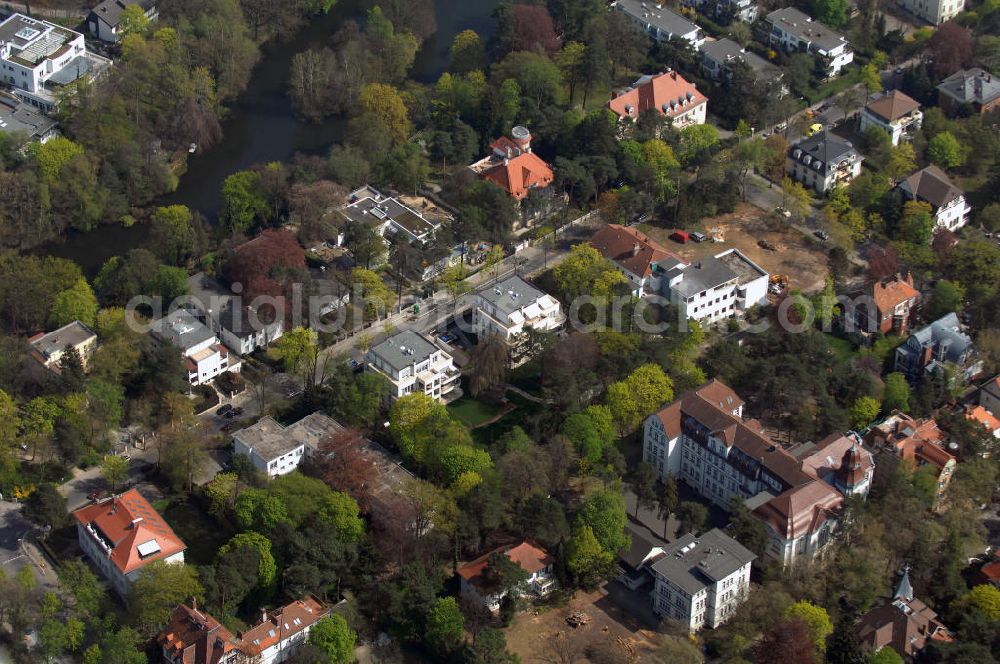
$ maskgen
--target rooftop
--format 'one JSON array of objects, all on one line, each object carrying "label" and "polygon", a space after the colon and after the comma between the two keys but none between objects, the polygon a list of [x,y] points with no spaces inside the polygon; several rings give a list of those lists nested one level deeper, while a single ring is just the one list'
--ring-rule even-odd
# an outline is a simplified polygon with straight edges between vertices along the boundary
[{"label": "rooftop", "polygon": [[913,285],[913,279],[910,273],[905,278],[897,274],[891,279],[875,282],[872,287],[873,298],[879,311],[883,313],[888,313],[893,311],[895,307],[914,298],[918,299],[921,297],[920,293]]},{"label": "rooftop", "polygon": [[912,352],[910,340],[915,340],[921,348],[936,346],[942,349],[945,361],[960,362],[962,355],[974,344],[970,336],[962,332],[957,315],[952,312],[913,333],[907,341],[896,350],[903,352]]},{"label": "rooftop", "polygon": [[184,604],[178,605],[174,610],[168,622],[157,637],[157,641],[179,664],[218,664],[227,654],[239,647],[239,643],[230,631],[211,615],[198,610],[196,602],[190,607]]},{"label": "rooftop", "polygon": [[282,607],[270,613],[265,619],[242,634],[240,650],[252,656],[257,655],[281,641],[289,639],[299,632],[307,628],[329,614],[329,610],[315,598],[307,596]]},{"label": "rooftop", "polygon": [[790,149],[792,159],[801,160],[808,165],[807,159],[814,160],[832,167],[839,162],[860,156],[851,142],[823,129],[812,137],[806,138],[793,145]]},{"label": "rooftop", "polygon": [[486,580],[484,573],[488,566],[489,558],[496,553],[503,553],[530,574],[538,572],[554,562],[553,558],[546,550],[527,541],[523,541],[517,545],[501,547],[483,555],[459,567],[457,571],[460,576],[473,585],[482,585]]},{"label": "rooftop", "polygon": [[956,186],[940,168],[934,165],[929,165],[906,178],[899,186],[911,196],[929,203],[936,209],[943,207],[960,197],[964,196],[963,190]]},{"label": "rooftop", "polygon": [[0,95],[0,132],[11,134],[24,134],[28,139],[41,138],[58,127],[58,122],[29,105],[4,95]]},{"label": "rooftop", "polygon": [[782,75],[781,68],[752,52],[748,51],[731,39],[725,38],[706,42],[700,49],[703,55],[723,65],[736,61],[743,62],[753,71],[768,78],[776,78]]},{"label": "rooftop", "polygon": [[25,67],[34,68],[44,60],[59,56],[64,53],[68,43],[81,36],[80,34],[44,20],[32,18],[15,12],[0,24],[0,54]]},{"label": "rooftop", "polygon": [[608,224],[600,229],[590,238],[589,243],[605,257],[632,273],[640,277],[651,276],[653,269],[653,265],[663,260],[671,258],[683,263],[679,257],[655,240],[634,229],[616,224]]},{"label": "rooftop", "polygon": [[942,83],[937,86],[938,91],[960,103],[970,103],[986,104],[1000,97],[1000,80],[985,70],[978,67],[959,71],[945,79]]},{"label": "rooftop", "polygon": [[626,13],[650,25],[657,27],[660,31],[676,37],[683,37],[700,29],[695,23],[651,0],[646,1],[640,0],[617,0],[616,5]]},{"label": "rooftop", "polygon": [[184,351],[188,350],[215,338],[214,333],[189,312],[182,309],[178,309],[153,323],[151,330],[154,335],[164,341],[171,343]]},{"label": "rooftop", "polygon": [[370,350],[395,370],[400,370],[411,365],[425,361],[434,353],[440,351],[438,347],[422,335],[412,330],[404,330],[373,346]]},{"label": "rooftop", "polygon": [[63,352],[67,346],[76,347],[96,337],[96,333],[88,327],[79,321],[74,321],[54,331],[33,336],[29,339],[29,343],[35,351],[39,352],[46,361],[53,356]]},{"label": "rooftop", "polygon": [[105,0],[92,9],[93,13],[99,17],[109,25],[113,27],[118,26],[120,22],[120,17],[126,6],[133,4],[138,4],[144,11],[148,11],[155,4],[155,0]]},{"label": "rooftop", "polygon": [[108,552],[112,562],[123,574],[127,574],[153,561],[167,558],[186,549],[185,545],[148,501],[135,488],[126,492],[76,510],[73,515],[79,523],[94,530]]},{"label": "rooftop", "polygon": [[801,40],[814,44],[821,50],[829,51],[846,42],[845,37],[822,23],[813,19],[808,15],[793,7],[787,7],[770,12],[767,16],[767,22],[778,26],[785,32],[795,36]]},{"label": "rooftop", "polygon": [[233,433],[233,438],[238,439],[266,462],[276,459],[303,445],[317,450],[322,439],[342,429],[339,423],[317,411],[286,427],[269,416],[265,416],[252,425]]},{"label": "rooftop", "polygon": [[737,279],[739,275],[729,267],[726,262],[714,257],[707,257],[686,266],[677,268],[683,275],[683,280],[670,288],[683,297],[692,297],[702,292],[722,285]]},{"label": "rooftop", "polygon": [[673,543],[663,551],[665,555],[653,564],[652,568],[656,574],[665,578],[691,595],[693,595],[727,577],[754,560],[756,556],[722,531],[716,528],[708,531],[699,536],[689,533]]},{"label": "rooftop", "polygon": [[478,292],[479,297],[493,304],[502,313],[508,315],[534,303],[548,295],[516,275],[512,275],[494,285],[485,287]]},{"label": "rooftop", "polygon": [[904,93],[898,90],[891,90],[871,101],[865,108],[870,112],[887,122],[892,122],[919,109],[919,103]]},{"label": "rooftop", "polygon": [[[415,210],[405,205],[395,198],[383,196],[380,192],[366,186],[350,194],[350,202],[339,211],[348,219],[357,223],[368,223],[378,225],[391,222],[403,229],[415,238],[420,239],[435,231],[439,224],[431,222]],[[387,230],[391,233],[395,230]]]},{"label": "rooftop", "polygon": [[705,95],[698,91],[695,85],[689,82],[676,72],[671,70],[658,74],[650,74],[642,76],[629,88],[609,101],[608,107],[620,117],[636,119],[645,111],[652,109],[664,115],[674,117],[684,113],[695,107],[708,101]]}]

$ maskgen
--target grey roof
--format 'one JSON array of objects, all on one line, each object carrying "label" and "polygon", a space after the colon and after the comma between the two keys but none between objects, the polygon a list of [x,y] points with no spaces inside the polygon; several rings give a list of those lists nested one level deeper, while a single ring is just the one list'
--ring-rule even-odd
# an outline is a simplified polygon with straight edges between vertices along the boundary
[{"label": "grey roof", "polygon": [[93,54],[86,52],[74,58],[58,71],[53,74],[46,82],[58,85],[67,85],[89,74],[94,74],[103,70],[110,66],[110,62]]},{"label": "grey roof", "polygon": [[716,257],[702,259],[682,269],[683,278],[677,285],[672,287],[681,297],[691,297],[703,291],[720,286],[739,277],[724,261]]},{"label": "grey roof", "polygon": [[618,0],[617,5],[626,13],[646,23],[656,27],[662,32],[679,37],[700,29],[696,24],[665,7],[658,8],[657,3],[652,0]]},{"label": "grey roof", "polygon": [[359,223],[382,224],[390,220],[418,238],[434,231],[438,227],[416,211],[400,202],[396,198],[384,196],[370,187],[365,187],[352,193],[351,202],[340,210],[341,214],[350,220]]},{"label": "grey roof", "polygon": [[[973,344],[972,339],[966,334],[962,332],[957,315],[953,312],[940,318],[929,325],[913,333],[910,339],[916,339],[921,347],[936,346],[942,348],[945,354],[945,360],[953,362],[959,362],[964,354]],[[901,352],[909,353],[913,352],[908,343],[899,347]]]},{"label": "grey roof", "polygon": [[895,600],[902,599],[907,602],[914,600],[914,592],[908,575],[909,567],[904,567],[902,576],[895,590],[893,598]]},{"label": "grey roof", "polygon": [[218,318],[220,327],[240,337],[244,337],[266,328],[273,324],[273,310],[267,307],[259,311],[256,316],[250,317],[250,307],[244,306],[237,309],[231,303],[221,311]]},{"label": "grey roof", "polygon": [[124,0],[105,0],[92,9],[92,13],[102,19],[104,22],[113,27],[117,27],[120,21],[121,15],[127,6],[133,4],[138,4],[146,13],[155,4],[155,0],[144,0],[128,2]]},{"label": "grey roof", "polygon": [[420,334],[412,330],[404,330],[371,347],[371,351],[395,370],[400,370],[410,365],[424,361],[432,354],[440,349],[430,341]]},{"label": "grey roof", "polygon": [[496,306],[498,310],[506,314],[513,313],[545,296],[545,293],[531,285],[519,276],[513,275],[495,284],[479,290],[479,296]]},{"label": "grey roof", "polygon": [[58,329],[36,337],[30,340],[30,345],[47,359],[53,355],[62,351],[68,346],[77,346],[91,338],[96,337],[96,333],[88,327],[79,321],[74,321]]},{"label": "grey roof", "polygon": [[58,126],[57,121],[45,115],[33,107],[18,100],[4,96],[0,96],[0,132],[9,133],[21,133],[30,138],[41,138],[53,130]]},{"label": "grey roof", "polygon": [[722,65],[735,61],[743,62],[754,72],[768,78],[776,78],[782,75],[781,69],[752,52],[747,51],[734,41],[727,38],[724,38],[705,43],[700,49],[705,57],[715,61]]},{"label": "grey roof", "polygon": [[1000,81],[989,72],[978,67],[959,71],[945,79],[942,83],[937,86],[938,91],[950,97],[960,103],[976,103],[983,104],[988,103],[1000,97]]},{"label": "grey roof", "polygon": [[620,551],[617,556],[632,568],[637,569],[650,554],[653,548],[660,548],[664,550],[669,546],[666,541],[654,535],[649,529],[630,520],[626,525],[626,533],[630,538],[631,543],[629,548]]},{"label": "grey roof", "polygon": [[909,176],[900,184],[901,188],[913,197],[928,202],[936,209],[947,205],[957,198],[964,196],[964,192],[952,182],[940,168],[933,164]]},{"label": "grey roof", "polygon": [[692,595],[730,575],[755,559],[755,555],[719,529],[713,529],[700,536],[688,534],[677,540],[666,549],[665,556],[653,564],[652,568],[657,575],[662,576],[688,593]]},{"label": "grey roof", "polygon": [[324,438],[343,429],[338,422],[317,411],[286,427],[269,416],[265,416],[252,425],[233,433],[233,437],[238,439],[248,447],[259,457],[267,462],[278,458],[302,445],[306,445],[314,450],[318,449],[320,441]]},{"label": "grey roof", "polygon": [[771,12],[767,16],[767,21],[772,24],[780,26],[782,30],[789,34],[794,35],[801,40],[811,43],[823,50],[830,50],[846,42],[845,38],[831,28],[793,7],[785,7]]},{"label": "grey roof", "polygon": [[[811,137],[806,138],[793,145],[790,149],[790,153],[793,159],[799,160],[803,157],[808,156],[821,162],[825,165],[832,165],[853,155],[859,156],[852,143],[827,130],[823,130]],[[800,158],[795,156],[795,150],[801,150]]]},{"label": "grey roof", "polygon": [[185,351],[215,337],[214,333],[189,312],[180,309],[154,322],[151,330],[154,335],[162,340],[167,341]]}]

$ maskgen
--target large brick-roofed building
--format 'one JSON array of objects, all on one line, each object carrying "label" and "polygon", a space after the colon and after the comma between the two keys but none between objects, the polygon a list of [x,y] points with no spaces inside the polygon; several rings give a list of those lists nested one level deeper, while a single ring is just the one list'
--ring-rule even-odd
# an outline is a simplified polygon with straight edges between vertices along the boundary
[{"label": "large brick-roofed building", "polygon": [[694,84],[689,82],[674,70],[658,74],[641,76],[628,90],[610,100],[608,106],[620,119],[635,121],[642,113],[651,110],[670,118],[675,127],[682,127],[694,124],[704,124],[706,120],[708,98],[698,90]]},{"label": "large brick-roofed building", "polygon": [[531,151],[531,135],[527,127],[517,126],[512,129],[510,137],[503,136],[490,144],[491,152],[486,157],[470,165],[471,169],[483,179],[494,183],[518,201],[523,200],[532,189],[546,189],[554,180],[554,173],[549,165]]}]

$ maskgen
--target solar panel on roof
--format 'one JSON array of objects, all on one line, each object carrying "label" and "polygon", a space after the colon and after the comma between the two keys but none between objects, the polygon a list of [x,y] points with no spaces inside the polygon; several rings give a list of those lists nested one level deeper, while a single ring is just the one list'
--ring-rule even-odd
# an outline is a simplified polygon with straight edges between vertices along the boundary
[{"label": "solar panel on roof", "polygon": [[142,543],[137,546],[137,549],[141,557],[146,557],[152,555],[161,551],[161,548],[156,540],[152,540]]}]

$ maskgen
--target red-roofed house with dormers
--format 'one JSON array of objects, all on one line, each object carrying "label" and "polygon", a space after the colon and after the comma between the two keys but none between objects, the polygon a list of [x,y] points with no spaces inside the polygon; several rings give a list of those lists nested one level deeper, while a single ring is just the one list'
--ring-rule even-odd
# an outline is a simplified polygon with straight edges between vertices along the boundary
[{"label": "red-roofed house with dormers", "polygon": [[554,173],[549,165],[531,151],[531,135],[528,129],[522,126],[516,126],[512,129],[510,137],[502,137],[491,143],[491,153],[468,167],[483,179],[494,183],[519,202],[525,198],[531,189],[545,189],[554,182]]},{"label": "red-roofed house with dormers", "polygon": [[653,110],[669,118],[674,126],[679,128],[697,124],[704,124],[706,120],[708,98],[698,90],[694,84],[689,82],[676,72],[669,71],[659,74],[642,76],[628,89],[611,100],[608,105],[609,109],[618,115],[619,119],[635,121],[644,111]]},{"label": "red-roofed house with dormers", "polygon": [[77,522],[79,544],[85,553],[120,595],[125,596],[144,567],[155,561],[183,564],[186,546],[149,502],[135,488],[126,492],[76,510],[73,514]]}]

